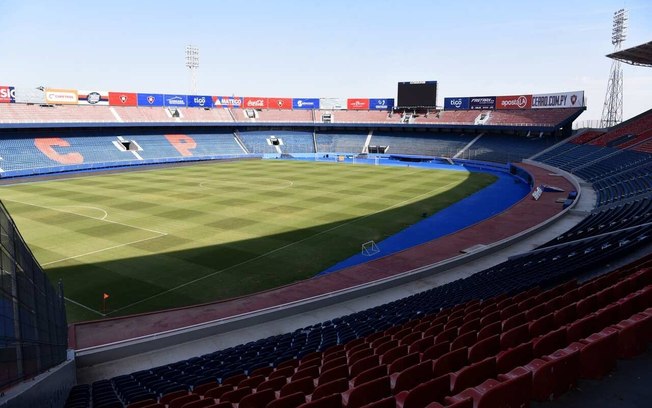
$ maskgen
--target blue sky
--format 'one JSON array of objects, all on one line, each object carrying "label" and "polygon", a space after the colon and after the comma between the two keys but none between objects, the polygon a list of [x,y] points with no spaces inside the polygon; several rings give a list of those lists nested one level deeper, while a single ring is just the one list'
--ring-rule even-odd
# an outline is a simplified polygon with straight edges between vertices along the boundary
[{"label": "blue sky", "polygon": [[[190,2],[158,0],[62,1],[0,0],[0,34],[3,62],[0,66],[0,84],[5,85],[170,93],[189,93],[190,83],[188,70],[184,65],[185,45],[192,44],[199,47],[198,93],[216,95],[300,97],[396,97],[396,82],[414,80],[438,80],[440,104],[445,96],[476,96],[585,90],[588,109],[579,120],[600,119],[611,61],[603,56],[613,50],[610,40],[613,11],[625,6],[630,12],[627,47],[652,41],[652,3],[648,0],[610,1],[453,1],[415,0],[408,2],[378,0],[340,1],[302,0],[199,1]],[[624,66],[625,118],[652,108],[652,68]]]}]

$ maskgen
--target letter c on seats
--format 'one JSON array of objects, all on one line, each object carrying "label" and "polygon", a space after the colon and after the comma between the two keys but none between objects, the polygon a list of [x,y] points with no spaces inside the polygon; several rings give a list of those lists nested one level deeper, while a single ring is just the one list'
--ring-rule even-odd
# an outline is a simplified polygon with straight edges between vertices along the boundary
[{"label": "letter c on seats", "polygon": [[59,163],[68,165],[81,164],[85,161],[83,157],[79,152],[72,152],[64,154],[61,154],[55,151],[53,147],[70,147],[70,143],[60,138],[40,138],[34,140],[34,145],[44,154],[50,159]]}]

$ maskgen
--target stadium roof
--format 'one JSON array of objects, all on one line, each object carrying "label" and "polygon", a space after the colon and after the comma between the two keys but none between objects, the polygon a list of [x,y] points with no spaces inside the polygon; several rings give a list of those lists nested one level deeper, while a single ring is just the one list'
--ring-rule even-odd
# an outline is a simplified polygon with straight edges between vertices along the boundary
[{"label": "stadium roof", "polygon": [[652,67],[652,41],[640,45],[616,52],[607,55],[607,57],[633,65],[641,66]]}]

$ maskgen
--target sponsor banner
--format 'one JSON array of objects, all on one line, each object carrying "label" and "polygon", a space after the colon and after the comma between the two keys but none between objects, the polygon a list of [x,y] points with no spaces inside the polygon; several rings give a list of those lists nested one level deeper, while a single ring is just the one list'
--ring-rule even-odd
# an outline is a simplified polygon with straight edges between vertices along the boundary
[{"label": "sponsor banner", "polygon": [[122,92],[109,92],[109,104],[113,106],[138,106],[138,94],[134,93]]},{"label": "sponsor banner", "polygon": [[317,98],[293,98],[292,101],[292,109],[319,109],[319,99]]},{"label": "sponsor banner", "polygon": [[496,96],[492,96],[488,97],[469,97],[469,109],[474,110],[491,110],[495,109],[496,103]]},{"label": "sponsor banner", "polygon": [[268,98],[260,97],[244,97],[243,100],[243,108],[248,109],[268,109]]},{"label": "sponsor banner", "polygon": [[188,95],[187,100],[187,106],[192,107],[198,107],[211,108],[214,106],[212,96],[200,95]]},{"label": "sponsor banner", "polygon": [[547,108],[571,108],[584,106],[584,91],[576,91],[574,92],[568,92],[548,94],[537,94],[532,96],[532,109]]},{"label": "sponsor banner", "polygon": [[268,100],[268,108],[271,109],[290,110],[293,106],[293,102],[292,98],[267,98]]},{"label": "sponsor banner", "polygon": [[77,90],[67,89],[59,89],[45,88],[45,99],[46,103],[53,104],[78,104],[78,95]]},{"label": "sponsor banner", "polygon": [[444,110],[470,110],[470,97],[451,97],[449,98],[444,98]]},{"label": "sponsor banner", "polygon": [[351,98],[347,99],[347,109],[352,110],[368,110],[369,108],[369,99],[357,98]]},{"label": "sponsor banner", "polygon": [[238,96],[213,96],[214,107],[233,108],[240,108],[243,102],[243,98]]},{"label": "sponsor banner", "polygon": [[44,88],[39,89],[37,88],[23,88],[19,87],[14,89],[16,103],[46,104]]},{"label": "sponsor banner", "polygon": [[0,103],[15,103],[15,88],[10,86],[0,86]]},{"label": "sponsor banner", "polygon": [[188,106],[187,95],[173,95],[167,94],[165,95],[164,96],[164,105],[168,107],[184,107]]},{"label": "sponsor banner", "polygon": [[164,94],[155,94],[137,93],[137,100],[138,106],[160,107],[164,106]]},{"label": "sponsor banner", "polygon": [[511,96],[496,96],[496,109],[530,109],[532,106],[532,95],[515,95]]},{"label": "sponsor banner", "polygon": [[323,110],[342,110],[347,109],[347,99],[343,98],[320,98],[319,103],[319,108]]},{"label": "sponsor banner", "polygon": [[389,110],[393,109],[395,102],[396,101],[392,98],[373,98],[369,99],[369,109],[374,110]]},{"label": "sponsor banner", "polygon": [[104,91],[94,91],[78,90],[78,104],[83,105],[109,105],[109,93]]}]

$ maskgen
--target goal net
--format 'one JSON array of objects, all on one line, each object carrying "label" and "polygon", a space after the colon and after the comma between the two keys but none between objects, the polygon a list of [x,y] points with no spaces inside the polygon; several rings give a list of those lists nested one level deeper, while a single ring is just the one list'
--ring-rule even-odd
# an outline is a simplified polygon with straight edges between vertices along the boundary
[{"label": "goal net", "polygon": [[380,251],[376,243],[372,240],[362,244],[361,249],[361,254],[364,256],[372,256],[380,252]]}]

